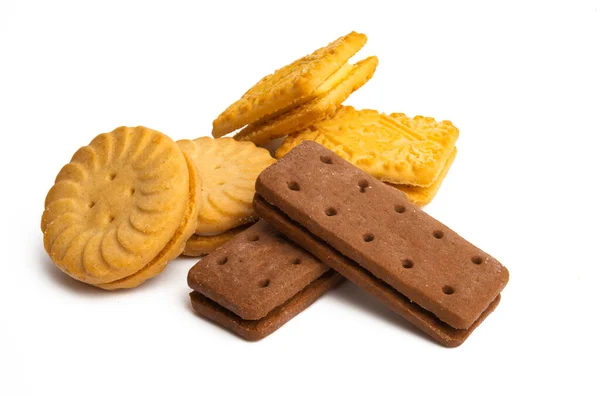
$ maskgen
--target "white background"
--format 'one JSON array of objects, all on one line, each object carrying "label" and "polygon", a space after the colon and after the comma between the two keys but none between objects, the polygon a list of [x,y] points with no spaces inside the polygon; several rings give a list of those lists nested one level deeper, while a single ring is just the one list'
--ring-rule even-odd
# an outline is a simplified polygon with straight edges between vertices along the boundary
[{"label": "white background", "polygon": [[[503,394],[528,393],[598,394],[598,329],[600,220],[598,187],[600,128],[600,6],[598,1],[465,3],[344,2],[336,5],[325,2],[200,2],[41,2],[3,0],[0,4],[0,94],[2,263],[0,295],[0,393],[4,395],[49,394],[71,395],[296,394]],[[163,274],[134,290],[108,293],[73,281],[54,268],[43,249],[39,223],[45,195],[61,167],[80,146],[88,144],[95,135],[122,125],[145,125],[180,139],[210,134],[212,120],[260,77],[352,30],[366,33],[370,39],[358,58],[376,54],[381,62],[374,78],[346,102],[354,106],[451,120],[460,130],[458,157],[434,203],[426,210],[505,264],[512,275],[499,307],[461,348],[449,349],[438,346],[358,288],[348,283],[326,296],[265,340],[250,344],[195,315],[189,306],[186,273],[196,260],[175,260]]]}]

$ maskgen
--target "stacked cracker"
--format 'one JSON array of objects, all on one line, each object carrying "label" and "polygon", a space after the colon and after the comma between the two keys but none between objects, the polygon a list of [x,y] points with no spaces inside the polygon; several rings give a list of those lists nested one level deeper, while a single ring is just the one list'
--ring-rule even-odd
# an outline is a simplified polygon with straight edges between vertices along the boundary
[{"label": "stacked cracker", "polygon": [[349,95],[368,81],[374,73],[378,63],[377,57],[370,57],[351,66],[347,61],[366,44],[366,35],[353,32],[306,56],[264,78],[224,111],[213,123],[213,135],[218,138],[243,127],[233,139],[251,141],[261,146],[272,140],[288,136],[275,155],[278,159],[301,142],[307,140],[316,141],[370,174],[404,192],[414,204],[422,206],[430,202],[436,194],[456,155],[455,143],[458,137],[458,130],[448,121],[436,122],[433,118],[418,116],[411,118],[402,113],[382,114],[373,110],[358,110],[341,104]]}]

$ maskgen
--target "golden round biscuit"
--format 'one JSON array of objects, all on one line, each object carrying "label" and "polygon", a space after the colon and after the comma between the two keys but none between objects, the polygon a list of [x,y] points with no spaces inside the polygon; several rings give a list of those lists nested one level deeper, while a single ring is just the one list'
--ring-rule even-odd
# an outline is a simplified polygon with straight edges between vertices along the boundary
[{"label": "golden round biscuit", "polygon": [[202,207],[198,215],[198,221],[195,233],[201,235],[214,235],[256,220],[256,215],[252,206],[252,202],[255,191],[255,182],[261,171],[276,161],[266,149],[256,147],[252,142],[239,142],[231,138],[223,138],[215,139],[208,137],[203,137],[193,140],[182,140],[177,142],[183,151],[194,163],[202,177]]},{"label": "golden round biscuit", "polygon": [[193,232],[200,203],[200,180],[192,163],[171,139],[159,132],[143,127],[121,127],[109,133],[99,135],[75,153],[70,163],[62,168],[47,196],[41,225],[44,236],[44,245],[53,262],[63,271],[77,280],[107,289],[134,287],[161,272],[169,261],[180,253],[186,241]]},{"label": "golden round biscuit", "polygon": [[225,232],[214,235],[199,235],[195,234],[190,237],[186,243],[182,255],[192,257],[197,257],[206,255],[210,253],[220,246],[227,242],[255,223],[253,222],[229,230]]}]

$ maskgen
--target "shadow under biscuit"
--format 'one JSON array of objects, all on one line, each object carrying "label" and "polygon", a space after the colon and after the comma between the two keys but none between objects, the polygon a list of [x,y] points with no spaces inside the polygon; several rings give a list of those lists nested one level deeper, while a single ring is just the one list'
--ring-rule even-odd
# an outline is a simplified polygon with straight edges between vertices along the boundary
[{"label": "shadow under biscuit", "polygon": [[388,308],[374,297],[349,281],[347,281],[335,290],[331,291],[328,296],[335,299],[340,303],[345,304],[361,311],[369,315],[372,315],[385,322],[398,327],[433,344],[438,344],[431,341],[430,338],[396,313]]},{"label": "shadow under biscuit", "polygon": [[[43,249],[39,248],[38,253],[40,258],[39,260],[41,268],[40,269],[43,274],[59,287],[70,292],[94,297],[108,296],[127,293],[132,291],[134,289],[120,289],[110,292],[104,290],[88,284],[79,281],[62,272],[51,260]],[[155,282],[150,280],[135,288],[136,290],[140,290],[146,287],[151,287]]]}]

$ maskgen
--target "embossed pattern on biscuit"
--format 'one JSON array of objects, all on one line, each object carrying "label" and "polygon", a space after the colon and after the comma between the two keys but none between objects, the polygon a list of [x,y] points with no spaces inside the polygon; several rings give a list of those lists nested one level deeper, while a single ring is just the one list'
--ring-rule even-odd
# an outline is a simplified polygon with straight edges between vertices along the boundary
[{"label": "embossed pattern on biscuit", "polygon": [[87,283],[98,285],[113,282],[133,275],[142,270],[166,247],[182,225],[185,213],[190,211],[190,186],[188,165],[182,152],[172,140],[159,132],[142,127],[133,128],[121,127],[112,132],[99,135],[88,145],[78,150],[69,164],[65,165],[58,175],[46,198],[42,224],[44,235],[44,246],[55,264],[70,276]]},{"label": "embossed pattern on biscuit", "polygon": [[276,153],[276,157],[280,158],[304,140],[311,140],[319,143],[380,180],[396,184],[404,184],[427,187],[433,184],[452,152],[459,133],[450,121],[436,122],[434,118],[418,116],[411,118],[402,113],[382,114],[374,110],[357,110],[349,106],[344,106],[331,116],[287,138]]},{"label": "embossed pattern on biscuit", "polygon": [[196,233],[202,235],[221,233],[244,224],[256,221],[256,216],[252,207],[252,201],[255,190],[254,185],[259,173],[265,168],[275,162],[267,150],[256,147],[252,142],[238,142],[231,138],[214,139],[207,137],[203,137],[193,140],[182,140],[177,142],[183,151],[191,158],[203,180],[202,198],[203,202],[202,208],[199,212]]}]

